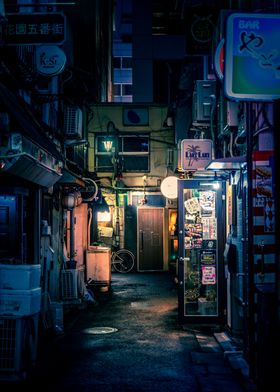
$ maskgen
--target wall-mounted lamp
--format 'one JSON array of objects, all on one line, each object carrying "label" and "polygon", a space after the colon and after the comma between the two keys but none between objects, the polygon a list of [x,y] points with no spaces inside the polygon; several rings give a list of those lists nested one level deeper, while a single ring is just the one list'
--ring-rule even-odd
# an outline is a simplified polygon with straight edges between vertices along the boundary
[{"label": "wall-mounted lamp", "polygon": [[102,142],[106,151],[109,152],[113,152],[114,144],[114,137],[118,134],[119,130],[116,127],[113,121],[109,121],[107,124],[107,134],[108,135],[104,136],[104,140]]},{"label": "wall-mounted lamp", "polygon": [[220,188],[220,186],[219,182],[215,181],[212,183],[213,189],[217,189],[216,190]]},{"label": "wall-mounted lamp", "polygon": [[206,182],[200,183],[200,186],[210,186],[214,189],[216,189],[216,190],[220,188],[220,186],[219,182],[215,181],[211,181],[213,182]]},{"label": "wall-mounted lamp", "polygon": [[102,211],[98,211],[97,214],[97,221],[100,222],[111,222],[111,213],[106,211],[100,212]]},{"label": "wall-mounted lamp", "polygon": [[62,204],[63,208],[68,209],[70,210],[74,208],[76,204],[76,201],[75,194],[70,192],[69,193],[65,193],[62,198]]},{"label": "wall-mounted lamp", "polygon": [[108,152],[112,151],[113,143],[113,141],[108,139],[105,139],[103,142],[104,147],[107,152]]},{"label": "wall-mounted lamp", "polygon": [[213,180],[210,180],[209,182],[205,182],[199,184],[202,186],[211,186],[213,189],[218,190],[220,187],[219,177],[217,175],[216,170],[215,173]]},{"label": "wall-mounted lamp", "polygon": [[244,156],[234,156],[232,157],[228,157],[216,159],[212,160],[205,168],[207,170],[213,170],[215,171],[220,170],[229,171],[229,170],[233,171],[242,169],[245,164],[246,166],[246,157]]}]

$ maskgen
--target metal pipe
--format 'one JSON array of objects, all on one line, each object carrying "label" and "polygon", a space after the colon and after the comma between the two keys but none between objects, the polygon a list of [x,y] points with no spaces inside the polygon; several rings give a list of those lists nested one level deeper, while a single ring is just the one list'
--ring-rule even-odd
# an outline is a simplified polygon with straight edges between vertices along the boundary
[{"label": "metal pipe", "polygon": [[70,255],[69,259],[70,269],[71,267],[72,269],[75,264],[74,255],[75,257],[75,251],[74,232],[74,227],[75,221],[74,212],[74,208],[71,208],[70,211]]},{"label": "metal pipe", "polygon": [[247,139],[247,161],[248,201],[248,258],[247,262],[248,268],[248,330],[246,331],[248,336],[248,355],[249,359],[250,369],[251,376],[254,376],[255,368],[256,364],[255,357],[255,334],[253,333],[255,326],[254,282],[254,258],[253,247],[254,243],[253,238],[253,191],[252,193],[253,183],[252,175],[253,165],[252,157],[253,149],[253,123],[254,125],[253,117],[252,102],[246,102],[246,117]]}]

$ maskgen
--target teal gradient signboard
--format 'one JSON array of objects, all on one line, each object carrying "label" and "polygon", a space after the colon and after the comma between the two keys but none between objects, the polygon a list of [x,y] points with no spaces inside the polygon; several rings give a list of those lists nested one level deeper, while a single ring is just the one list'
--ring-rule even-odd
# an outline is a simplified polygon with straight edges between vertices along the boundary
[{"label": "teal gradient signboard", "polygon": [[229,98],[237,100],[270,101],[280,98],[280,14],[259,14],[233,13],[227,19],[225,67],[225,95]]}]

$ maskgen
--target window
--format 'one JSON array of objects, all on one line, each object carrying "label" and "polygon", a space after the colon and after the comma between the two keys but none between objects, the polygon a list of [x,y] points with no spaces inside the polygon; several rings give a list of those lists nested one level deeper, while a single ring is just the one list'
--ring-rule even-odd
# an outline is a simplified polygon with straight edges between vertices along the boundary
[{"label": "window", "polygon": [[117,57],[113,57],[113,68],[122,69],[131,69],[132,67],[132,57],[119,57],[115,56]]},{"label": "window", "polygon": [[121,67],[121,57],[113,57],[113,68],[117,68],[120,69]]},{"label": "window", "polygon": [[132,58],[130,57],[123,57],[122,60],[122,68],[131,69],[132,67]]},{"label": "window", "polygon": [[113,87],[114,96],[120,96],[121,94],[121,84],[114,84]]},{"label": "window", "polygon": [[[95,170],[112,172],[116,170],[120,172],[145,172],[149,171],[150,155],[150,143],[148,134],[130,135],[121,135],[109,137],[105,134],[96,136],[95,149]],[[110,152],[106,150],[106,147],[110,148]]]},{"label": "window", "polygon": [[114,84],[113,87],[114,102],[132,102],[132,84]]},{"label": "window", "polygon": [[123,84],[122,87],[122,94],[120,95],[124,96],[128,96],[132,95],[132,84]]}]

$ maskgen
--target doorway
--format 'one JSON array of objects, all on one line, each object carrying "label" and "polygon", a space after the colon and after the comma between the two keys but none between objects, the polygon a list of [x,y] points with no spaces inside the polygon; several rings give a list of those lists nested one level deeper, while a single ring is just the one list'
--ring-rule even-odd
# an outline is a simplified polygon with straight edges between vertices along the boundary
[{"label": "doorway", "polygon": [[138,228],[137,232],[138,246],[138,271],[163,271],[163,237],[164,215],[164,209],[157,207],[139,207],[137,212],[138,216]]},{"label": "doorway", "polygon": [[223,257],[225,226],[225,199],[224,182],[214,183],[220,187],[214,187],[212,182],[207,181],[185,180],[178,181],[179,197],[178,208],[179,226],[179,317],[181,322],[210,323],[218,323],[223,321],[224,313],[224,276]]}]

